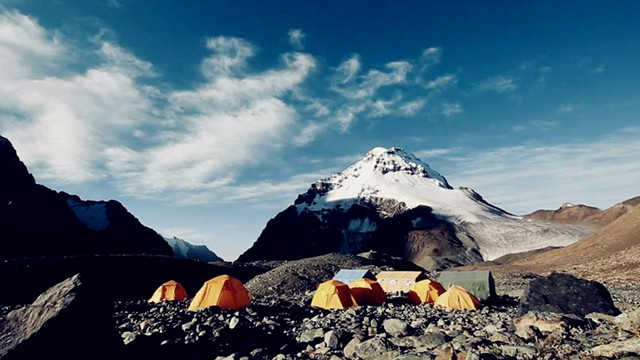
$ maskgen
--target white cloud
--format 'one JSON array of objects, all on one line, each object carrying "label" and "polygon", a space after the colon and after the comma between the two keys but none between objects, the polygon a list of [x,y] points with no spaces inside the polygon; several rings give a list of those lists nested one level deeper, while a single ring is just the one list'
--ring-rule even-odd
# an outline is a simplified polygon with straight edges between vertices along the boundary
[{"label": "white cloud", "polygon": [[195,88],[181,91],[163,90],[139,83],[138,78],[145,76],[157,76],[151,63],[144,61],[112,42],[97,43],[93,50],[71,49],[89,54],[86,71],[74,73],[65,61],[66,46],[31,18],[14,12],[0,13],[0,54],[4,54],[0,77],[4,83],[0,90],[0,127],[4,135],[10,138],[24,160],[40,181],[56,183],[88,183],[103,181],[117,186],[123,193],[138,197],[165,196],[178,202],[198,202],[202,198],[210,200],[220,196],[237,182],[243,169],[269,157],[286,145],[309,141],[315,131],[313,125],[300,125],[297,110],[282,99],[301,84],[315,65],[315,59],[306,53],[283,54],[281,67],[258,73],[247,72],[247,61],[254,54],[253,45],[242,39],[221,36],[208,39],[206,45],[213,54],[202,62],[202,72],[207,81]]},{"label": "white cloud", "polygon": [[442,110],[442,114],[448,117],[462,113],[463,111],[462,107],[460,103],[444,103],[443,106]]},{"label": "white cloud", "polygon": [[382,87],[400,84],[407,82],[407,74],[412,70],[412,65],[406,61],[395,61],[386,64],[385,67],[389,70],[387,71],[371,70],[365,75],[363,80],[356,92],[343,92],[343,96],[358,98],[365,98],[373,95]]},{"label": "white cloud", "polygon": [[427,67],[428,66],[434,65],[440,62],[442,54],[442,49],[438,47],[429,47],[423,51],[421,58],[421,62],[425,63]]},{"label": "white cloud", "polygon": [[387,115],[391,113],[390,106],[393,105],[394,101],[387,101],[379,99],[373,102],[371,106],[372,108],[370,115],[371,117],[376,118],[381,117]]},{"label": "white cloud", "polygon": [[483,91],[494,91],[499,93],[512,92],[516,90],[518,86],[515,79],[511,77],[501,76],[495,76],[497,77],[490,78],[483,81],[477,86],[477,89]]},{"label": "white cloud", "polygon": [[340,83],[345,84],[355,79],[361,69],[361,64],[360,59],[358,54],[354,54],[347,60],[341,63],[337,69],[337,73],[341,76]]},{"label": "white cloud", "polygon": [[105,62],[109,66],[108,70],[114,72],[123,72],[129,77],[134,78],[140,76],[147,76],[149,77],[156,76],[156,74],[151,63],[139,59],[129,52],[115,44],[108,42],[103,42],[101,47],[98,51],[98,54],[104,58]]},{"label": "white cloud", "polygon": [[457,77],[454,75],[444,75],[446,76],[442,76],[435,78],[435,79],[428,82],[425,86],[427,89],[432,90],[443,90],[457,83]]},{"label": "white cloud", "polygon": [[300,29],[290,29],[288,33],[289,38],[289,42],[293,45],[296,50],[300,50],[304,49],[304,45],[303,41],[306,36]]},{"label": "white cloud", "polygon": [[559,207],[563,202],[584,203],[604,208],[637,195],[640,181],[640,164],[636,155],[640,153],[640,144],[637,140],[640,135],[640,128],[631,128],[589,142],[573,143],[564,143],[552,145],[523,145],[483,151],[475,151],[466,156],[449,158],[454,162],[456,171],[449,171],[449,180],[458,185],[472,187],[491,203],[517,213],[528,213],[540,208],[553,209]]},{"label": "white cloud", "polygon": [[302,131],[293,138],[294,145],[299,146],[303,146],[308,144],[315,140],[316,136],[323,131],[324,131],[327,125],[326,123],[309,122],[306,126],[303,127]]},{"label": "white cloud", "polygon": [[347,132],[360,114],[368,118],[375,118],[391,114],[398,109],[391,107],[403,97],[401,91],[397,91],[393,99],[375,99],[376,95],[381,88],[390,86],[405,85],[409,83],[408,77],[414,66],[407,61],[395,61],[385,64],[384,70],[372,69],[365,74],[359,75],[362,65],[357,54],[348,59],[341,64],[336,70],[336,74],[331,89],[342,96],[333,101],[333,122],[338,125],[341,132]]},{"label": "white cloud", "polygon": [[400,106],[400,111],[404,114],[409,116],[414,115],[423,108],[426,104],[426,100],[424,99],[418,99],[420,100],[410,101],[412,102],[407,102]]},{"label": "white cloud", "polygon": [[415,152],[415,155],[419,158],[424,161],[428,161],[429,158],[441,157],[447,155],[454,153],[459,149],[457,148],[440,148],[436,149],[428,149],[422,150]]},{"label": "white cloud", "polygon": [[213,55],[204,60],[202,64],[202,71],[205,76],[212,78],[223,75],[230,76],[236,75],[244,70],[247,59],[253,56],[255,51],[252,45],[243,39],[233,37],[221,36],[206,39],[206,47],[213,52]]}]

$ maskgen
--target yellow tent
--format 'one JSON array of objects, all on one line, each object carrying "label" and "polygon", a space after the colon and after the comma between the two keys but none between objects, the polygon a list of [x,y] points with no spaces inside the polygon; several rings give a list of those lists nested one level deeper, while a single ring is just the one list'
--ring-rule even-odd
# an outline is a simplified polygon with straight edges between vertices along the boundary
[{"label": "yellow tent", "polygon": [[433,303],[446,291],[441,284],[435,281],[431,280],[422,280],[413,284],[410,289],[409,294],[409,299],[413,304],[428,303]]},{"label": "yellow tent", "polygon": [[345,284],[336,280],[331,280],[321,283],[315,293],[311,303],[311,306],[327,309],[344,309],[355,305],[348,285]]},{"label": "yellow tent", "polygon": [[188,310],[196,310],[214,306],[224,309],[237,309],[250,306],[250,296],[246,289],[240,281],[233,277],[226,275],[221,275],[205,282],[201,288],[197,293],[191,302]]},{"label": "yellow tent", "polygon": [[386,300],[386,295],[380,284],[373,280],[363,278],[350,283],[349,286],[353,299],[357,305],[382,305]]},{"label": "yellow tent", "polygon": [[447,309],[456,309],[477,310],[480,305],[480,301],[472,294],[468,292],[463,288],[459,286],[456,285],[452,286],[437,299],[434,304],[435,307],[439,307]]},{"label": "yellow tent", "polygon": [[173,280],[164,283],[158,287],[148,302],[160,302],[164,300],[171,301],[179,301],[183,300],[187,298],[187,293],[183,286],[179,283]]}]

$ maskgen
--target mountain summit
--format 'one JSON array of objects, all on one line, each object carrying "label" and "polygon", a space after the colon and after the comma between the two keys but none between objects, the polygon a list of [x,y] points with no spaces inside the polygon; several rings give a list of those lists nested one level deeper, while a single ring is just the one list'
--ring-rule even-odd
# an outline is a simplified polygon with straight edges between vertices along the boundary
[{"label": "mountain summit", "polygon": [[271,219],[253,246],[238,258],[244,261],[260,259],[295,259],[332,252],[353,253],[370,250],[376,250],[404,257],[425,268],[435,269],[493,259],[507,253],[525,251],[543,247],[567,245],[587,235],[588,231],[580,227],[554,224],[543,224],[526,221],[486,202],[478,193],[468,188],[453,188],[441,174],[409,152],[397,147],[387,149],[378,147],[368,152],[363,159],[331,177],[317,181],[289,207]]}]

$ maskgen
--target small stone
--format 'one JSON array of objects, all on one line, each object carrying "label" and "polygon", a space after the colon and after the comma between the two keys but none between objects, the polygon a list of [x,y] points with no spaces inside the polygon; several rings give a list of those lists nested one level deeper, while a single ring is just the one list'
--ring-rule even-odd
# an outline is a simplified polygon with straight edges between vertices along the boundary
[{"label": "small stone", "polygon": [[311,329],[303,331],[297,339],[299,343],[309,343],[313,342],[317,339],[320,339],[324,337],[324,333],[323,329],[319,328],[317,329]]},{"label": "small stone", "polygon": [[229,325],[228,325],[230,329],[234,329],[238,324],[240,320],[237,316],[233,316],[229,322]]},{"label": "small stone", "polygon": [[338,329],[336,330],[331,330],[327,332],[324,336],[324,342],[326,346],[330,349],[335,349],[338,347],[340,340],[341,335],[342,337],[342,331]]},{"label": "small stone", "polygon": [[525,355],[523,356],[530,355],[537,355],[538,351],[535,347],[525,346],[502,345],[500,348],[501,348],[502,352],[504,355],[512,356]]},{"label": "small stone", "polygon": [[197,321],[193,320],[192,321],[182,324],[181,327],[184,332],[186,332],[190,331],[193,326],[194,326],[196,322]]},{"label": "small stone", "polygon": [[405,336],[408,334],[407,323],[401,320],[397,319],[386,319],[383,323],[383,327],[385,332],[392,336],[396,337]]},{"label": "small stone", "polygon": [[121,336],[125,345],[126,345],[132,342],[136,339],[137,336],[136,333],[127,331],[121,334]]}]

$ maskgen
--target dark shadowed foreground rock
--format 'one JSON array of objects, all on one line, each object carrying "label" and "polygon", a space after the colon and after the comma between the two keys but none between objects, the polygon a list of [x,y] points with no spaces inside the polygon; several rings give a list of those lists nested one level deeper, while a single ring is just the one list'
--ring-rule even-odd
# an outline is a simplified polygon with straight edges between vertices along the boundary
[{"label": "dark shadowed foreground rock", "polygon": [[114,289],[110,287],[99,292],[95,283],[94,285],[78,274],[53,286],[43,293],[31,304],[10,312],[0,326],[0,359],[34,359],[38,357],[49,359],[80,359],[95,358],[119,354],[122,344],[114,327],[112,319],[112,301],[108,293]]},{"label": "dark shadowed foreground rock", "polygon": [[519,311],[521,315],[531,311],[550,312],[572,314],[583,316],[594,312],[617,316],[620,312],[614,305],[611,295],[604,285],[598,282],[580,279],[569,274],[559,273],[553,273],[548,276],[532,280],[526,288],[520,300]]}]

